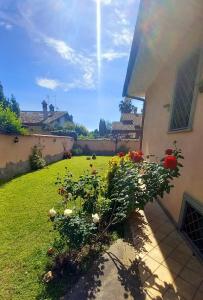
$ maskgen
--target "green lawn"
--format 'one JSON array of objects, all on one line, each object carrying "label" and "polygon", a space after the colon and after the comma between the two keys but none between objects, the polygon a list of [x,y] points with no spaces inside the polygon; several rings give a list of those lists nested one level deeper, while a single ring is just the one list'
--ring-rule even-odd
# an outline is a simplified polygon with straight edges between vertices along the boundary
[{"label": "green lawn", "polygon": [[[75,157],[70,160],[61,161],[51,165],[42,170],[30,173],[19,177],[5,184],[0,187],[0,232],[1,236],[0,255],[0,299],[18,299],[23,300],[40,299],[46,299],[38,295],[43,292],[43,285],[41,279],[43,273],[47,262],[46,252],[53,239],[53,232],[50,231],[52,225],[48,221],[47,213],[49,209],[56,205],[60,198],[57,193],[57,189],[54,183],[58,174],[64,174],[66,165],[75,176],[79,176],[85,170],[89,168],[90,161],[83,157]],[[97,170],[102,174],[107,168],[109,157],[98,157],[93,163]],[[47,297],[47,300],[55,297]]]}]

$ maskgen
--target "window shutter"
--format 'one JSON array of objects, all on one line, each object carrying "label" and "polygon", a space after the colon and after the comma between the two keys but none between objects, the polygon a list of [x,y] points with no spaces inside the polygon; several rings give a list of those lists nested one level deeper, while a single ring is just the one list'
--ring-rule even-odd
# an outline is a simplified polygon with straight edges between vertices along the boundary
[{"label": "window shutter", "polygon": [[181,67],[178,72],[173,103],[170,128],[172,130],[187,129],[190,124],[190,118],[192,105],[195,86],[196,79],[198,68],[200,53],[198,51],[189,58]]}]

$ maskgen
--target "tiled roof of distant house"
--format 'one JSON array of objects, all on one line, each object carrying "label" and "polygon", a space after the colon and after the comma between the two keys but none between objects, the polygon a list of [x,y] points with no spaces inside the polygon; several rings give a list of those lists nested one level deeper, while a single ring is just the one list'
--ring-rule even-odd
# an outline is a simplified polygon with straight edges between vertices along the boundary
[{"label": "tiled roof of distant house", "polygon": [[120,122],[113,122],[112,125],[112,131],[130,131],[135,132],[135,125],[131,124],[127,125]]},{"label": "tiled roof of distant house", "polygon": [[33,125],[40,124],[49,124],[67,114],[69,114],[66,112],[55,111],[53,112],[48,112],[48,114],[47,118],[44,118],[44,114],[43,111],[21,111],[20,116],[23,124],[29,124]]},{"label": "tiled roof of distant house", "polygon": [[133,121],[134,124],[138,126],[141,126],[142,124],[142,116],[141,114],[127,113],[123,113],[122,115],[121,113],[121,117],[120,121],[122,122],[123,121]]},{"label": "tiled roof of distant house", "polygon": [[69,113],[65,112],[56,111],[51,114],[49,114],[47,119],[45,119],[43,123],[45,124],[49,124],[58,119],[62,117],[63,116],[67,115]]}]

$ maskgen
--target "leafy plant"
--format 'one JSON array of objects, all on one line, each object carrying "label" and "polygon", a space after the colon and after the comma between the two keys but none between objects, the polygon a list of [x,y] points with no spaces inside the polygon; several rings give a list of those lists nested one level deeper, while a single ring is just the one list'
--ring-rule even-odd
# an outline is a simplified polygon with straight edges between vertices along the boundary
[{"label": "leafy plant", "polygon": [[126,99],[128,100],[122,100],[119,105],[119,109],[121,113],[132,113],[135,108],[133,104],[132,103],[131,99]]},{"label": "leafy plant", "polygon": [[95,160],[96,159],[96,155],[95,152],[92,156],[92,159]]},{"label": "leafy plant", "polygon": [[22,135],[27,133],[27,131],[26,129],[22,127],[22,125],[21,121],[16,115],[9,107],[3,108],[3,105],[0,105],[0,131],[4,132],[5,133],[18,134],[22,134]]},{"label": "leafy plant", "polygon": [[147,203],[164,196],[164,193],[169,193],[173,185],[170,181],[180,176],[180,172],[179,168],[183,165],[178,161],[183,158],[181,150],[177,148],[175,143],[175,149],[166,149],[166,155],[159,163],[146,161],[143,157],[143,153],[134,151],[125,156],[121,155],[113,158],[110,163],[110,166],[107,178],[108,182],[108,186],[107,197],[110,199],[111,207],[106,214],[110,218],[113,213],[114,217],[112,223],[116,224],[125,220],[134,209],[143,209]]},{"label": "leafy plant", "polygon": [[72,157],[72,153],[70,151],[66,151],[65,153],[64,151],[63,159],[71,159]]},{"label": "leafy plant", "polygon": [[117,148],[117,152],[124,152],[126,155],[129,151],[129,148],[127,146],[123,145],[122,145],[118,147]]},{"label": "leafy plant", "polygon": [[83,154],[83,150],[82,147],[78,146],[80,145],[74,144],[72,150],[72,154],[76,156],[79,156]]},{"label": "leafy plant", "polygon": [[82,248],[87,247],[93,248],[97,247],[98,243],[104,243],[104,237],[111,235],[111,229],[120,228],[120,224],[124,222],[135,209],[143,209],[147,203],[164,196],[164,193],[169,193],[173,186],[171,181],[180,176],[180,168],[183,165],[178,161],[183,158],[181,151],[174,142],[174,149],[167,149],[164,158],[157,162],[152,162],[145,160],[142,152],[138,151],[132,151],[127,154],[120,152],[118,156],[113,157],[109,163],[109,169],[105,180],[100,177],[92,164],[90,164],[91,170],[82,175],[76,181],[68,170],[63,178],[58,177],[56,184],[59,185],[58,193],[62,196],[62,201],[57,211],[52,208],[49,212],[50,219],[53,223],[53,228],[58,231],[61,241],[59,244],[64,246],[59,251],[66,251],[70,254],[82,255]]},{"label": "leafy plant", "polygon": [[44,168],[46,164],[45,160],[43,159],[41,150],[36,146],[38,145],[35,145],[32,149],[32,154],[31,154],[29,159],[30,161],[31,170],[36,170]]}]

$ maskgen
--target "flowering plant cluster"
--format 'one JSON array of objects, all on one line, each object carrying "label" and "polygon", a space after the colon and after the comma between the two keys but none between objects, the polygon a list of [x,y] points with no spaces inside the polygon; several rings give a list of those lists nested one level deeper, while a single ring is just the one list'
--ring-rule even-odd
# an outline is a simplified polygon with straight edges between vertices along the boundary
[{"label": "flowering plant cluster", "polygon": [[63,244],[63,249],[69,249],[69,251],[80,251],[86,244],[90,245],[96,239],[100,224],[101,212],[102,195],[104,195],[104,185],[103,181],[92,164],[90,164],[90,171],[88,171],[77,180],[74,179],[72,174],[67,170],[64,178],[58,177],[56,184],[59,186],[58,193],[62,198],[62,200],[56,209],[53,208],[49,210],[48,214],[53,224],[53,228],[58,231],[61,240],[60,245]]},{"label": "flowering plant cluster", "polygon": [[[163,158],[157,162],[150,162],[148,158],[144,160],[144,154],[139,151],[134,151],[130,152],[124,156],[119,154],[111,159],[109,163],[109,169],[107,177],[108,183],[107,197],[108,197],[110,205],[107,215],[109,219],[111,218],[113,224],[119,223],[125,220],[134,209],[143,209],[147,203],[164,196],[164,193],[169,193],[172,187],[173,187],[172,180],[180,176],[180,169],[183,165],[179,162],[183,157],[180,149],[177,148],[176,142],[174,142],[174,149],[167,149]],[[113,220],[111,217],[112,213],[114,215]]]},{"label": "flowering plant cluster", "polygon": [[81,253],[84,247],[93,247],[103,242],[103,237],[111,233],[111,228],[114,228],[120,223],[124,222],[135,209],[143,209],[148,202],[163,196],[165,192],[168,194],[173,186],[171,182],[175,178],[180,176],[181,159],[184,158],[174,142],[174,149],[167,149],[163,158],[158,162],[150,162],[148,158],[144,159],[144,154],[140,151],[132,151],[126,154],[121,152],[109,161],[109,167],[106,179],[101,178],[92,164],[90,164],[90,170],[76,180],[71,173],[67,171],[64,178],[57,178],[58,194],[63,198],[57,210],[53,208],[49,210],[49,215],[50,219],[53,223],[53,228],[59,233],[61,250],[71,253]]}]

